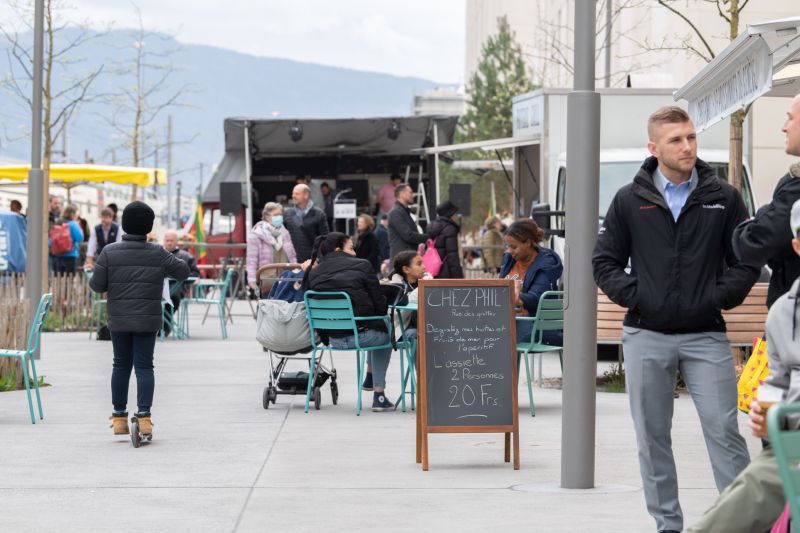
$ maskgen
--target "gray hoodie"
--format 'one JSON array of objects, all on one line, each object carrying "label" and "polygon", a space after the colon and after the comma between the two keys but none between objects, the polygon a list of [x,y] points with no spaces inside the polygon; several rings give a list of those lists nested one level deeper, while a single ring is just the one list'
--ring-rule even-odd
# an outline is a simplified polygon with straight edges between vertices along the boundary
[{"label": "gray hoodie", "polygon": [[779,297],[770,309],[766,323],[767,350],[768,354],[770,375],[765,382],[784,390],[784,401],[788,403],[800,401],[800,341],[800,333],[797,328],[800,324],[800,318],[798,304],[798,289],[800,285],[800,278],[792,284],[788,292]]}]

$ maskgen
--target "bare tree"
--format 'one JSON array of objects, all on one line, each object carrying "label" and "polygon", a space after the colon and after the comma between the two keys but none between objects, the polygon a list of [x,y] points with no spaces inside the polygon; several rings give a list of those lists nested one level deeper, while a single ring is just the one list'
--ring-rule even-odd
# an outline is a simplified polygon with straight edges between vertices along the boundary
[{"label": "bare tree", "polygon": [[[126,150],[130,150],[132,166],[138,167],[148,157],[155,153],[155,149],[147,152],[148,141],[161,138],[157,120],[165,110],[174,107],[189,107],[184,97],[195,90],[189,83],[174,88],[170,82],[178,69],[173,62],[174,55],[180,50],[174,43],[174,36],[145,31],[139,7],[133,3],[139,27],[129,33],[134,42],[132,47],[116,48],[120,52],[131,57],[112,64],[110,70],[121,80],[119,93],[106,96],[105,102],[113,108],[110,116],[104,116],[105,120],[122,139],[122,145]],[[137,187],[133,186],[133,199],[137,197]]]},{"label": "bare tree", "polygon": [[[711,44],[710,33],[714,30],[707,28],[702,28],[677,6],[679,0],[656,0],[658,4],[664,8],[687,27],[684,35],[675,37],[665,36],[659,45],[646,41],[640,45],[645,53],[654,51],[673,50],[682,50],[701,59],[705,62],[711,62],[717,55]],[[741,193],[742,185],[743,138],[743,124],[749,108],[734,112],[730,118],[729,155],[729,166],[728,170],[729,182]],[[725,29],[726,38],[732,41],[739,36],[740,15],[750,0],[701,0],[707,4],[713,5],[716,9]]]},{"label": "bare tree", "polygon": [[[80,48],[90,41],[99,38],[104,33],[90,30],[87,20],[72,20],[69,16],[72,7],[64,0],[44,0],[43,135],[44,212],[48,212],[47,205],[49,193],[49,174],[54,145],[64,133],[66,125],[81,106],[98,96],[91,93],[92,86],[103,71],[103,66],[90,66],[80,55]],[[7,53],[8,71],[0,81],[0,87],[14,95],[22,106],[31,109],[33,69],[32,44],[34,13],[32,0],[8,0],[8,4],[14,14],[14,20],[0,22],[0,32],[9,44]],[[48,280],[46,263],[43,272],[43,279]],[[45,234],[44,242],[46,258],[47,239]],[[45,233],[49,224],[44,224]]]},{"label": "bare tree", "polygon": [[[619,44],[628,38],[627,34],[614,29],[619,27],[621,16],[626,12],[635,12],[646,5],[646,0],[598,0],[596,4],[597,16],[595,39],[597,44],[595,62],[603,61],[606,71],[598,73],[596,80],[605,80],[607,86],[617,85],[625,82],[628,74],[655,66],[655,62],[644,62],[639,59],[624,68],[614,69],[611,65],[611,51],[618,48]],[[570,22],[550,19],[543,14],[541,3],[536,2],[539,41],[523,52],[525,56],[539,61],[541,66],[534,71],[537,83],[546,84],[550,66],[573,76],[574,71],[573,63],[574,49],[574,30]],[[643,23],[648,16],[647,10],[642,10],[638,24]],[[626,59],[629,57],[617,55],[615,59]]]}]

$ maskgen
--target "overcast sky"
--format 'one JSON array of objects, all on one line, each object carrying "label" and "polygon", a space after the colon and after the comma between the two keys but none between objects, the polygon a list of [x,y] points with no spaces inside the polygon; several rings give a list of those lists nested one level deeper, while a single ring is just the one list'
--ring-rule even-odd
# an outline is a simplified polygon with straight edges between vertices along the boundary
[{"label": "overcast sky", "polygon": [[[380,0],[138,0],[146,29],[173,32],[181,42],[212,45],[261,56],[270,56],[343,67],[417,77],[448,83],[463,83],[465,27],[465,0],[407,0],[392,2]],[[89,18],[96,25],[113,22],[115,28],[127,28],[136,26],[135,11],[129,2],[117,0],[68,0],[76,9],[71,18]],[[0,0],[0,20],[8,20],[8,0]]]}]

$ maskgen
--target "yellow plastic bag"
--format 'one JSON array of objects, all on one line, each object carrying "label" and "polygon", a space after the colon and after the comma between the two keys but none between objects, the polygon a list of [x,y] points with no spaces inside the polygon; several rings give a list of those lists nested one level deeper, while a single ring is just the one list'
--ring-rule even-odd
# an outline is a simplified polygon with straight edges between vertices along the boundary
[{"label": "yellow plastic bag", "polygon": [[749,413],[750,406],[752,399],[758,388],[770,374],[768,366],[768,359],[765,339],[759,338],[754,342],[753,351],[747,361],[738,382],[738,410]]}]

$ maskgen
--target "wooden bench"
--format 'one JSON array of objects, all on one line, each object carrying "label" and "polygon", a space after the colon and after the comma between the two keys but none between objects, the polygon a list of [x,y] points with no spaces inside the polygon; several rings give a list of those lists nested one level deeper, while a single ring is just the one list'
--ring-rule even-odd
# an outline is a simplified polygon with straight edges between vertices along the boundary
[{"label": "wooden bench", "polygon": [[[766,304],[768,283],[756,283],[743,303],[735,308],[722,313],[727,325],[727,335],[732,347],[741,348],[751,348],[755,337],[762,337],[768,310]],[[598,288],[597,311],[597,344],[614,345],[621,345],[621,337],[624,317],[627,309],[613,303],[602,291]],[[741,354],[738,354],[736,363],[741,364]],[[620,349],[620,362],[623,356]]]}]

